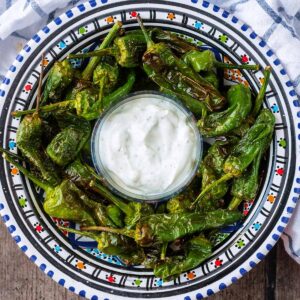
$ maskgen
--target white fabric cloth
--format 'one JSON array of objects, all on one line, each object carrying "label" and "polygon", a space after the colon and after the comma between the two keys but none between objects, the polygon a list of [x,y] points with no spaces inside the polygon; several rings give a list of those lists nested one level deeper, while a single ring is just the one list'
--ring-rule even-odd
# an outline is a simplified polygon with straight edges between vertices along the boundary
[{"label": "white fabric cloth", "polygon": [[[299,96],[300,94],[300,0],[211,0],[211,2],[225,9],[252,27],[256,33],[262,37],[275,52],[287,71]],[[0,79],[5,73],[9,66],[28,39],[29,39],[41,28],[65,10],[84,1],[72,0],[74,1],[58,0],[0,0],[0,51],[1,55],[0,66]],[[282,237],[284,241],[286,250],[299,264],[300,262],[300,226],[300,205],[298,205],[292,218]],[[191,0],[182,0],[186,4]]]}]

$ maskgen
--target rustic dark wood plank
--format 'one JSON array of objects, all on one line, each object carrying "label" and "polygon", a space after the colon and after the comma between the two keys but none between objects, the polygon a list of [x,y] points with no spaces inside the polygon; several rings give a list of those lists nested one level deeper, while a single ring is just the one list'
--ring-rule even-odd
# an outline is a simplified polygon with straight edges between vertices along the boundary
[{"label": "rustic dark wood plank", "polygon": [[[0,285],[0,299],[11,300],[78,300],[82,298],[64,289],[38,269],[20,250],[10,236],[4,224],[0,222]],[[276,295],[276,300],[296,300],[300,299],[300,287],[299,283],[300,271],[300,266],[295,263],[291,258],[289,258],[280,242],[278,246],[277,255],[277,261],[274,265],[274,256],[276,256],[276,251],[274,251],[263,261],[236,283],[232,285],[225,290],[211,297],[210,300],[234,300],[239,299],[248,300],[271,300],[266,297],[266,287],[273,288]],[[276,282],[271,278],[266,276],[266,272],[274,272],[277,270]]]},{"label": "rustic dark wood plank", "polygon": [[300,286],[299,282],[300,278],[300,266],[290,257],[286,253],[282,242],[280,241],[277,248],[278,253],[277,258],[277,270],[276,293],[276,300],[296,300],[300,299]]}]

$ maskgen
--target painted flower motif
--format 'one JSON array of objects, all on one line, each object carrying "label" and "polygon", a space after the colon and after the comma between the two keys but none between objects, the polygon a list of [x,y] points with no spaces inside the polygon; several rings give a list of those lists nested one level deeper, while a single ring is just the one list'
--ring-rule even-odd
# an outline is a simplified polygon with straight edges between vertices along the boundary
[{"label": "painted flower motif", "polygon": [[62,250],[62,249],[59,245],[55,244],[53,248],[53,250],[57,253],[61,252]]},{"label": "painted flower motif", "polygon": [[238,247],[236,248],[240,249],[245,246],[245,241],[241,238],[236,242],[235,247]]},{"label": "painted flower motif", "polygon": [[277,166],[277,169],[275,170],[275,174],[281,176],[283,176],[284,172],[284,169],[281,167]]},{"label": "painted flower motif", "polygon": [[222,260],[218,258],[214,261],[214,264],[215,268],[222,266],[223,260]]},{"label": "painted flower motif", "polygon": [[159,287],[161,287],[163,285],[163,281],[160,277],[159,279],[155,279],[154,284],[154,286]]},{"label": "painted flower motif", "polygon": [[279,113],[279,108],[277,104],[275,102],[271,107],[272,112],[275,113]]},{"label": "painted flower motif", "polygon": [[23,93],[24,91],[27,95],[32,89],[32,82],[27,82],[24,87],[23,89]]},{"label": "painted flower motif", "polygon": [[193,25],[195,29],[199,30],[203,28],[203,23],[199,21],[194,21],[196,22],[191,25]]},{"label": "painted flower motif", "polygon": [[261,85],[264,83],[264,77],[259,77],[259,81]]},{"label": "painted flower motif", "polygon": [[40,233],[44,232],[44,228],[42,226],[39,222],[37,222],[33,225],[36,232]]},{"label": "painted flower motif", "polygon": [[65,49],[67,46],[66,42],[62,40],[57,44],[57,47],[61,50]]},{"label": "painted flower motif", "polygon": [[81,270],[86,269],[86,266],[84,262],[77,260],[75,260],[76,264],[75,263],[76,268],[80,269]]},{"label": "painted flower motif", "polygon": [[271,203],[272,204],[275,202],[276,198],[276,196],[272,193],[267,196],[267,201]]},{"label": "painted flower motif", "polygon": [[108,275],[110,276],[106,275],[106,277],[107,281],[111,283],[115,283],[116,279],[116,277],[112,275]]},{"label": "painted flower motif", "polygon": [[107,24],[114,23],[114,22],[116,18],[117,17],[111,16],[107,16],[109,17],[105,18],[105,22],[107,22]]},{"label": "painted flower motif", "polygon": [[169,12],[167,15],[167,19],[171,20],[172,22],[175,18],[176,20],[176,17],[174,13],[173,12]]},{"label": "painted flower motif", "polygon": [[11,169],[10,172],[12,176],[18,175],[19,173],[19,172],[18,168],[15,167],[11,165]]},{"label": "painted flower motif", "polygon": [[187,272],[185,275],[184,273],[184,278],[185,276],[187,280],[193,280],[196,276],[196,275],[195,271],[191,271]]},{"label": "painted flower motif", "polygon": [[8,147],[10,150],[14,150],[16,146],[16,143],[14,139],[9,139],[8,143]]},{"label": "painted flower motif", "polygon": [[83,26],[79,28],[78,29],[78,34],[83,35],[85,35],[88,31],[88,26]]},{"label": "painted flower motif", "polygon": [[287,145],[287,143],[285,139],[284,138],[280,138],[277,142],[279,145],[279,147],[281,147],[285,149]]},{"label": "painted flower motif", "polygon": [[26,208],[27,206],[27,199],[23,196],[19,196],[18,199],[19,204],[22,208]]},{"label": "painted flower motif", "polygon": [[139,279],[135,279],[132,283],[132,285],[134,285],[138,287],[140,287],[140,285],[141,285],[143,281],[138,278]]},{"label": "painted flower motif", "polygon": [[220,34],[218,38],[222,43],[227,43],[228,40],[228,36],[225,34]]},{"label": "painted flower motif", "polygon": [[129,14],[130,18],[135,18],[140,14],[136,11],[131,11]]},{"label": "painted flower motif", "polygon": [[78,58],[71,58],[73,59],[69,59],[69,61],[71,64],[73,68],[79,68],[81,67],[82,59]]},{"label": "painted flower motif", "polygon": [[40,67],[42,64],[45,68],[49,63],[49,59],[46,57],[44,57],[44,58],[40,64]]},{"label": "painted flower motif", "polygon": [[242,54],[244,55],[241,55],[241,62],[244,64],[249,64],[250,60],[251,62],[251,58],[249,58],[246,54]]},{"label": "painted flower motif", "polygon": [[259,222],[257,222],[252,225],[252,229],[255,229],[253,230],[258,231],[261,227],[262,224]]}]

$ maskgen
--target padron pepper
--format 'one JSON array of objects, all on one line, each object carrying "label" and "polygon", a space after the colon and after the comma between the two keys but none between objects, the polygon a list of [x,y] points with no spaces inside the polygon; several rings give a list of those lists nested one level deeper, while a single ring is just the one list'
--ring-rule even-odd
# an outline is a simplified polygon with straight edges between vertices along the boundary
[{"label": "padron pepper", "polygon": [[18,128],[16,137],[16,141],[18,149],[20,149],[22,153],[29,161],[39,171],[41,178],[52,186],[59,184],[61,180],[55,166],[51,160],[44,151],[42,143],[43,131],[43,124],[42,120],[35,111],[33,114],[25,116],[21,122]]},{"label": "padron pepper", "polygon": [[195,104],[190,105],[191,99],[204,103],[212,111],[220,109],[226,104],[225,99],[213,85],[208,82],[192,69],[183,61],[174,55],[172,51],[167,44],[161,43],[154,43],[145,29],[139,16],[137,19],[138,20],[146,39],[147,45],[147,50],[143,56],[143,67],[147,75],[156,83],[157,83],[164,92],[169,91],[176,94],[191,110]]},{"label": "padron pepper", "polygon": [[225,175],[202,190],[201,192],[194,202],[193,205],[197,203],[201,199],[210,191],[216,186],[233,178],[241,176],[248,166],[251,164],[262,149],[267,149],[265,142],[266,140],[270,141],[270,136],[272,136],[275,124],[275,118],[271,111],[267,109],[262,109],[254,124],[247,132],[233,149],[231,153],[225,161],[223,168]]},{"label": "padron pepper", "polygon": [[89,189],[96,193],[97,193],[120,209],[125,216],[124,219],[125,225],[129,228],[133,227],[140,219],[141,217],[149,215],[154,213],[152,206],[146,203],[134,202],[125,203],[124,201],[110,192],[110,190],[103,185],[102,180],[91,168],[84,164],[78,159],[68,166],[65,171],[68,178],[74,182],[78,187],[85,189]]},{"label": "padron pepper", "polygon": [[251,65],[245,64],[239,65],[229,64],[217,61],[214,54],[211,50],[206,50],[202,51],[196,50],[192,50],[188,52],[182,57],[185,62],[186,63],[192,67],[196,72],[205,71],[210,71],[214,68],[238,69],[255,70],[259,70],[260,66],[258,65]]},{"label": "padron pepper", "polygon": [[154,269],[154,274],[155,276],[164,280],[169,280],[180,275],[180,274],[196,267],[209,257],[212,253],[212,245],[208,240],[201,236],[196,236],[187,241],[184,246],[184,256],[176,256],[168,257],[162,262],[155,264]]},{"label": "padron pepper", "polygon": [[2,157],[15,166],[29,179],[38,186],[44,190],[46,194],[43,206],[44,209],[47,214],[52,217],[60,218],[76,222],[84,225],[91,226],[107,224],[109,226],[115,226],[114,224],[106,215],[105,209],[103,205],[88,198],[85,193],[80,190],[76,185],[69,180],[64,180],[57,186],[53,187],[46,182],[41,180],[36,176],[30,172],[15,160],[14,156],[4,152]]},{"label": "padron pepper", "polygon": [[[97,119],[105,109],[125,96],[130,92],[134,84],[136,78],[134,70],[129,70],[127,77],[127,81],[121,86],[109,94],[105,96],[100,100],[98,100],[98,94],[97,90],[93,89],[86,89],[81,91],[76,94],[76,100],[68,100],[40,107],[40,113],[45,113],[53,111],[66,110],[76,110],[77,115],[89,120]],[[26,110],[24,111],[16,111],[11,114],[15,117],[19,117],[34,112],[34,110]]]},{"label": "padron pepper", "polygon": [[[107,48],[111,43],[117,35],[123,24],[119,21],[117,21],[110,30],[98,48],[98,50],[101,50]],[[85,80],[91,80],[95,69],[101,60],[101,57],[92,57],[85,68],[82,73],[82,79]]]},{"label": "padron pepper", "polygon": [[142,32],[134,32],[128,32],[123,36],[115,38],[113,44],[111,48],[102,49],[86,53],[78,54],[73,54],[69,55],[69,58],[80,58],[97,57],[99,58],[105,56],[113,56],[116,60],[119,65],[126,68],[131,68],[139,66],[141,59],[142,54],[146,51],[146,44],[144,36]]},{"label": "padron pepper", "polygon": [[228,91],[227,95],[228,103],[228,108],[224,111],[212,113],[207,116],[204,116],[197,124],[202,135],[206,137],[214,137],[228,134],[231,131],[239,127],[250,113],[252,107],[251,94],[250,89],[242,84],[232,85]]},{"label": "padron pepper", "polygon": [[259,173],[261,161],[265,152],[267,149],[272,139],[272,132],[270,132],[270,136],[266,137],[264,141],[262,141],[262,147],[261,149],[251,164],[245,172],[240,177],[234,178],[233,183],[231,189],[231,194],[233,197],[230,202],[228,208],[230,210],[237,209],[241,202],[245,200],[250,200],[254,199],[258,190],[260,181],[260,173]]},{"label": "padron pepper", "polygon": [[75,160],[81,150],[86,142],[90,138],[91,128],[90,123],[86,120],[75,115],[68,113],[64,115],[69,119],[69,124],[62,131],[57,134],[46,148],[46,152],[51,159],[58,165],[63,167]]},{"label": "padron pepper", "polygon": [[49,73],[45,86],[42,99],[40,104],[44,105],[48,102],[57,102],[62,98],[63,94],[66,89],[71,83],[73,79],[74,75],[74,70],[68,60],[59,61],[55,62]]},{"label": "padron pepper", "polygon": [[76,230],[71,228],[59,227],[61,230],[92,238],[94,240],[98,243],[97,248],[104,253],[108,255],[114,255],[118,256],[128,265],[138,265],[142,263],[145,259],[145,255],[143,250],[144,249],[140,247],[129,238],[128,237],[108,232],[94,233],[87,231]]},{"label": "padron pepper", "polygon": [[179,238],[209,229],[217,228],[234,223],[241,218],[241,213],[236,211],[220,210],[221,209],[210,212],[204,213],[191,212],[167,214],[155,214],[144,217],[136,224],[135,229],[120,229],[96,226],[84,227],[81,229],[86,230],[90,230],[110,232],[127,236],[133,238],[137,244],[143,247],[149,247],[158,243],[164,243],[173,241]]}]

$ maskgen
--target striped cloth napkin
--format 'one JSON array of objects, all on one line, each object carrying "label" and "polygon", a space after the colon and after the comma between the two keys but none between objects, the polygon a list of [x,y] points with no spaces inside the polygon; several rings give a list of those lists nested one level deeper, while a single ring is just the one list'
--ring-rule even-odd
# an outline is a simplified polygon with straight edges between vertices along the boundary
[{"label": "striped cloth napkin", "polygon": [[[225,9],[252,27],[255,32],[263,38],[274,51],[285,67],[292,81],[296,91],[300,96],[300,0],[211,0],[211,2]],[[85,1],[72,0],[74,1],[58,0],[0,0],[0,51],[1,55],[0,66],[0,78],[1,80],[9,66],[23,46],[37,31],[65,10]],[[292,218],[282,237],[285,245],[286,250],[291,257],[300,263],[300,224],[300,205],[298,205]],[[195,2],[195,0],[182,0],[185,4],[190,1]]]}]

